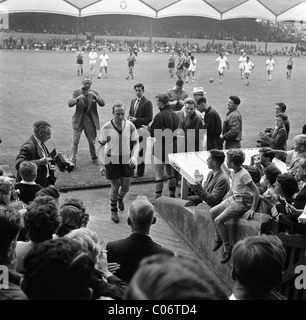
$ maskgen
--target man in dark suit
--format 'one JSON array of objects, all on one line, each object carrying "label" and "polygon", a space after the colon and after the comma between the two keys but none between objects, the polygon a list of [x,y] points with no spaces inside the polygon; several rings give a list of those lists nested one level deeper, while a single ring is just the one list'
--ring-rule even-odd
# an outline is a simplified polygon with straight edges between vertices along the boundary
[{"label": "man in dark suit", "polygon": [[190,188],[196,192],[197,196],[190,196],[189,199],[194,201],[197,204],[205,201],[208,205],[212,207],[220,203],[224,197],[230,189],[230,181],[228,176],[221,167],[225,159],[225,155],[223,151],[215,149],[210,149],[210,154],[207,161],[208,168],[212,170],[208,173],[207,178],[203,185],[199,183],[195,185],[190,185]]},{"label": "man in dark suit", "polygon": [[20,164],[24,161],[31,161],[37,165],[37,176],[35,182],[40,185],[44,188],[50,185],[54,185],[56,179],[54,173],[54,171],[49,162],[53,159],[49,156],[49,152],[44,143],[51,138],[51,126],[48,122],[44,121],[38,121],[33,124],[33,133],[27,141],[22,145],[18,155],[17,155],[15,163],[15,167],[17,171],[17,177],[16,181],[18,182],[22,180],[19,171]]},{"label": "man in dark suit", "polygon": [[149,135],[147,130],[143,129],[142,126],[148,126],[151,121],[152,121],[153,117],[153,106],[151,101],[147,99],[144,95],[144,85],[141,83],[137,83],[134,87],[135,92],[137,97],[131,101],[129,113],[129,119],[135,126],[139,134],[139,142],[140,144],[139,149],[139,153],[137,161],[138,164],[137,169],[137,173],[133,176],[136,178],[144,176],[145,166],[145,158],[147,146],[147,139]]},{"label": "man in dark suit", "polygon": [[205,113],[204,118],[204,129],[207,129],[207,150],[216,149],[222,150],[223,146],[223,145],[222,141],[220,137],[222,130],[222,124],[220,116],[217,111],[207,104],[207,99],[204,97],[200,97],[197,101],[197,108],[200,113]]},{"label": "man in dark suit", "polygon": [[116,271],[116,276],[128,283],[136,271],[141,260],[146,257],[156,254],[160,254],[175,255],[172,251],[161,246],[153,241],[149,235],[150,231],[151,225],[155,223],[156,219],[154,215],[154,206],[150,203],[146,197],[139,197],[129,206],[129,212],[128,223],[131,227],[133,233],[127,238],[107,243],[106,248],[108,251],[108,263],[115,262],[120,264],[120,269]]},{"label": "man in dark suit", "polygon": [[81,89],[74,90],[72,98],[68,102],[68,106],[71,107],[76,106],[75,112],[72,118],[73,134],[73,139],[70,156],[71,161],[76,164],[79,140],[82,132],[84,129],[86,137],[88,141],[91,158],[94,164],[98,164],[98,158],[96,152],[95,145],[95,141],[97,134],[97,130],[101,130],[100,129],[99,117],[97,109],[97,104],[102,107],[106,104],[103,99],[102,99],[97,91],[91,89],[92,81],[92,77],[84,77],[82,83],[83,85]]}]

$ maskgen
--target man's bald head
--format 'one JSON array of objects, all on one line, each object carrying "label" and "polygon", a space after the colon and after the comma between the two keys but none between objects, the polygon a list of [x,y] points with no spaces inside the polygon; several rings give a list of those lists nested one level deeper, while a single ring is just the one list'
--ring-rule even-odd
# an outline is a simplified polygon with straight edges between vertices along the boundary
[{"label": "man's bald head", "polygon": [[154,212],[154,207],[149,201],[147,198],[148,197],[140,196],[130,205],[129,210],[129,217],[133,227],[139,229],[149,229],[151,225],[151,224],[155,222],[154,216],[155,210]]}]

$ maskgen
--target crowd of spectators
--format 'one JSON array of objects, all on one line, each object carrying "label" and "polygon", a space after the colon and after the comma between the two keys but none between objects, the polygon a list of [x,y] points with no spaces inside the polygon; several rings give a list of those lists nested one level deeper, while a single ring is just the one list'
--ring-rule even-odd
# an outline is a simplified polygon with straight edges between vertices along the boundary
[{"label": "crowd of spectators", "polygon": [[[83,41],[78,40],[74,35],[86,35],[87,39],[95,40],[95,46],[108,46],[113,50],[125,51],[137,43],[137,47],[144,51],[168,52],[171,45],[158,41],[152,44],[149,40],[139,40],[143,38],[157,37],[176,38],[181,38],[183,43],[188,41],[184,39],[207,39],[211,40],[204,47],[193,41],[192,48],[195,52],[207,52],[218,51],[221,47],[231,53],[237,53],[242,49],[247,50],[250,54],[261,53],[263,49],[250,44],[249,48],[242,48],[241,41],[256,42],[275,42],[288,43],[288,46],[274,54],[282,54],[293,51],[292,43],[297,44],[298,51],[306,51],[304,31],[291,23],[268,24],[262,21],[256,22],[256,19],[244,19],[224,21],[213,20],[208,18],[190,17],[180,17],[154,20],[144,17],[140,17],[112,15],[88,17],[79,19],[74,17],[48,14],[26,13],[10,14],[10,31],[14,32],[51,34],[47,41],[32,36],[27,39],[20,37],[16,40],[13,35],[3,39],[3,48],[47,49],[60,50],[68,50],[75,49],[80,45],[86,46]],[[103,36],[140,37],[137,41],[126,40],[122,41],[116,40],[103,40]],[[214,40],[232,41],[230,44],[215,44]],[[63,38],[54,36],[54,34],[68,34]]]},{"label": "crowd of spectators", "polygon": [[[146,52],[169,53],[173,49],[178,52],[179,51],[186,48],[190,51],[196,53],[217,53],[224,51],[233,54],[239,54],[243,50],[252,55],[265,55],[265,48],[254,44],[242,44],[237,41],[235,41],[228,43],[215,43],[212,41],[207,42],[206,45],[201,45],[197,42],[193,42],[185,39],[181,41],[176,41],[174,44],[169,41],[163,40],[165,41],[158,40],[151,42],[148,38],[147,40],[139,39],[112,39],[100,37],[96,37],[92,39],[78,39],[74,36],[70,35],[65,37],[53,36],[50,35],[48,39],[44,41],[33,35],[29,35],[27,39],[20,36],[17,38],[12,34],[4,34],[2,41],[2,49],[38,50],[69,51],[76,51],[80,46],[84,52],[85,51],[89,52],[92,46],[98,51],[101,51],[104,47],[109,51],[129,52],[129,48],[136,48],[137,51],[142,52]],[[292,53],[296,55],[302,55],[305,53],[300,50],[295,50],[295,46],[289,44],[280,50],[275,49],[272,53],[274,55],[288,55]]]}]

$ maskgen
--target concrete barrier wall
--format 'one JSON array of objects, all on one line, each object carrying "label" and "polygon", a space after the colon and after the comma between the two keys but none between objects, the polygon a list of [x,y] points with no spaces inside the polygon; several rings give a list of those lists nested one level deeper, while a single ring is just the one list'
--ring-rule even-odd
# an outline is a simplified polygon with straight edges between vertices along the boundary
[{"label": "concrete barrier wall", "polygon": [[[223,283],[230,293],[233,282],[232,281],[231,275],[232,265],[231,261],[223,265],[219,262],[222,257],[222,248],[216,252],[212,252],[212,248],[214,244],[214,237],[215,231],[213,223],[209,216],[209,207],[206,203],[202,203],[195,207],[191,201],[166,197],[162,197],[155,200],[155,210],[169,223],[200,257],[204,260],[206,265],[212,270]],[[262,213],[255,213],[253,220],[237,219],[232,219],[226,222],[229,232],[230,242],[233,246],[239,240],[249,236],[256,235],[264,233],[270,224],[270,216]]]}]

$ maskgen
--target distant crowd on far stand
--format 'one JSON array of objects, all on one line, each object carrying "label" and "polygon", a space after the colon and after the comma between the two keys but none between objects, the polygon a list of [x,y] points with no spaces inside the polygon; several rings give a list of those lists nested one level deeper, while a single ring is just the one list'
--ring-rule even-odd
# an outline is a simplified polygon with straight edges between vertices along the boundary
[{"label": "distant crowd on far stand", "polygon": [[[78,39],[73,35],[68,35],[63,38],[54,35],[42,38],[35,34],[33,34],[25,38],[21,36],[17,37],[11,33],[5,33],[0,44],[0,48],[5,49],[36,50],[71,51],[77,51],[80,46],[83,51],[90,51],[93,46],[98,51],[102,51],[104,47],[109,51],[128,52],[130,48],[137,47],[138,52],[145,52],[168,53],[173,49],[177,52],[187,47],[194,53],[217,53],[221,51],[225,51],[232,54],[238,54],[244,49],[248,54],[261,55],[265,55],[264,48],[255,44],[241,44],[233,42],[214,43],[210,40],[204,45],[200,45],[198,42],[186,41],[186,39],[176,40],[175,42],[163,40],[156,40],[151,44],[150,40],[140,38],[136,40],[132,38],[116,39],[107,38],[102,36],[96,36],[95,39],[88,40],[84,39]],[[272,51],[273,55],[288,55],[291,53],[297,56],[306,54],[297,48],[289,44],[286,46]]]}]

